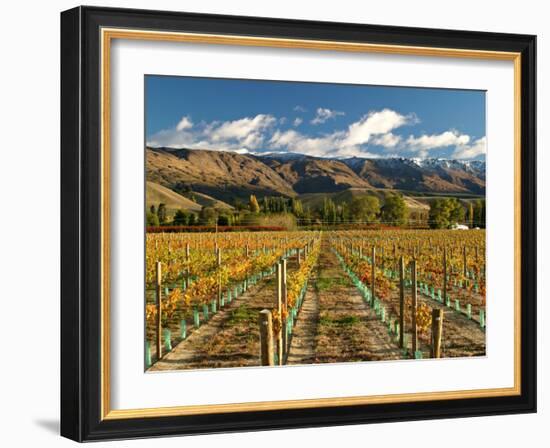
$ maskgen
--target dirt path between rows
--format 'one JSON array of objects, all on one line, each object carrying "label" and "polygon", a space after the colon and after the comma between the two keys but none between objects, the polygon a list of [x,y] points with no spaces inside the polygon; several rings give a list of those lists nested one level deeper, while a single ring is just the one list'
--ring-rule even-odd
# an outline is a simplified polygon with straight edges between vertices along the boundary
[{"label": "dirt path between rows", "polygon": [[315,358],[315,352],[317,329],[319,318],[319,302],[318,295],[315,286],[317,279],[315,272],[310,279],[303,302],[292,336],[288,354],[286,364],[290,365],[301,364],[310,364],[314,362]]},{"label": "dirt path between rows", "polygon": [[319,260],[310,281],[303,308],[298,317],[288,358],[288,364],[325,363],[401,359],[401,350],[388,334],[387,327],[364,302],[359,292],[350,281],[342,269],[327,240],[323,240]]},{"label": "dirt path between rows", "polygon": [[[258,321],[260,310],[276,308],[276,299],[275,276],[273,275],[262,280],[213,316],[206,322],[190,334],[186,340],[181,342],[170,352],[152,366],[148,371],[239,367],[260,366],[260,338]],[[291,271],[297,268],[297,257],[289,257],[287,270]]]},{"label": "dirt path between rows", "polygon": [[[312,272],[301,309],[292,333],[286,364],[291,365],[404,359],[405,355],[398,345],[395,334],[389,333],[388,327],[365,301],[342,268],[327,239],[323,239],[318,261]],[[148,370],[152,371],[260,366],[260,358],[258,315],[261,310],[276,308],[275,279],[271,276],[261,281],[213,316],[198,329],[193,329],[186,340],[180,343]],[[478,323],[419,293],[419,301],[428,303],[431,308],[444,308],[442,357],[480,356],[485,354],[485,333]],[[399,295],[394,291],[384,303],[387,309],[387,318],[393,323],[397,317]],[[419,346],[426,358],[430,353],[428,335],[420,335]],[[289,260],[289,270],[296,269],[296,260]],[[411,332],[408,324],[404,331]],[[409,336],[409,353],[412,344]],[[410,287],[405,293],[410,296]]]},{"label": "dirt path between rows", "polygon": [[431,307],[435,309],[443,309],[444,313],[442,343],[442,357],[458,357],[481,356],[485,355],[486,349],[486,334],[477,321],[471,320],[465,315],[449,308],[437,301],[420,294],[418,299],[425,302]]},{"label": "dirt path between rows", "polygon": [[272,298],[275,291],[273,277],[264,280],[244,293],[193,332],[186,340],[181,342],[170,352],[152,366],[148,371],[174,370],[259,365],[259,336],[257,326],[258,312],[268,306],[273,307]]},{"label": "dirt path between rows", "polygon": [[[426,303],[431,309],[443,309],[444,313],[442,341],[442,351],[441,355],[443,358],[458,357],[485,356],[486,351],[486,339],[485,330],[480,327],[478,322],[470,319],[464,314],[460,313],[429,297],[418,292],[418,303]],[[387,301],[382,302],[386,307],[389,318],[393,321],[398,319],[399,311],[399,297],[397,292],[394,292]],[[423,353],[423,357],[427,357],[431,356],[431,328],[426,335],[419,333],[419,348]],[[408,334],[408,342],[407,349],[412,354],[411,319],[412,310],[409,308],[405,311],[407,316],[405,328],[405,333]],[[411,287],[405,289],[405,297],[411,297]]]}]

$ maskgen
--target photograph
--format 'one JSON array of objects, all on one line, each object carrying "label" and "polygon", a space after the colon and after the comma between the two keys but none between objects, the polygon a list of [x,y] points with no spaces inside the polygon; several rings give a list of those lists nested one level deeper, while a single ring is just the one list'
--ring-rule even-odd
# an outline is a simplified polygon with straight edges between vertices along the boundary
[{"label": "photograph", "polygon": [[[515,26],[521,10],[501,14],[493,24],[462,25],[474,17],[467,10],[438,15],[424,24],[404,4],[383,19],[350,5],[323,17],[293,2],[290,15],[271,13],[266,16],[225,6],[216,13],[76,6],[60,14],[60,89],[45,90],[60,97],[60,127],[45,126],[60,143],[60,289],[60,434],[77,442],[315,428],[346,425],[338,442],[356,425],[368,425],[368,441],[387,442],[387,429],[373,437],[381,423],[428,424],[435,444],[447,439],[456,418],[485,417],[476,438],[491,443],[502,427],[501,415],[536,413],[540,359],[537,266],[537,165],[537,27]],[[28,259],[14,264],[24,275],[15,285],[26,285]],[[27,165],[50,178],[55,171],[27,160]],[[471,430],[452,439],[461,446],[471,442]],[[39,312],[36,317],[51,326],[52,319]],[[40,263],[39,274],[52,263]]]},{"label": "photograph", "polygon": [[410,360],[414,362],[428,358],[462,358],[486,356],[487,305],[486,300],[486,158],[489,151],[486,133],[486,90],[176,76],[146,74],[144,78],[144,148],[145,179],[144,194],[145,295],[144,300],[144,370],[148,373],[183,370]]}]

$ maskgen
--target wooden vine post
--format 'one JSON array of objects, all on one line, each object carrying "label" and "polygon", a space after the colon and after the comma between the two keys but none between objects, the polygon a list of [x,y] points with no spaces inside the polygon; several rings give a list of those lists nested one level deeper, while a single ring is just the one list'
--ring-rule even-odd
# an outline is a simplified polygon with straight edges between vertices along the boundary
[{"label": "wooden vine post", "polygon": [[443,320],[444,316],[443,309],[432,309],[432,358],[441,358],[441,349],[443,326]]},{"label": "wooden vine post", "polygon": [[159,261],[157,261],[156,266],[156,305],[157,309],[156,320],[156,341],[157,359],[162,359],[162,295],[162,263]]},{"label": "wooden vine post", "polygon": [[467,275],[467,249],[465,245],[463,248],[463,274],[465,278]]},{"label": "wooden vine post", "polygon": [[282,311],[281,320],[283,339],[283,350],[286,354],[288,343],[288,335],[286,329],[287,320],[286,316],[288,308],[287,287],[287,260],[283,259],[281,262],[282,268],[282,286],[281,290],[282,294]]},{"label": "wooden vine post", "polygon": [[416,261],[417,260],[413,259],[411,264],[412,284],[412,357],[414,357],[418,348],[418,342],[417,319],[417,276]]},{"label": "wooden vine post", "polygon": [[280,319],[280,324],[277,333],[277,347],[278,361],[278,365],[282,365],[283,359],[283,350],[282,323],[282,309],[283,303],[282,292],[283,288],[282,271],[282,264],[280,261],[277,265],[277,307],[278,315]]},{"label": "wooden vine post", "polygon": [[405,272],[404,259],[402,255],[399,260],[399,299],[400,297],[399,306],[399,345],[402,349],[404,346],[405,320]]},{"label": "wooden vine post", "polygon": [[447,251],[446,247],[444,247],[443,252],[443,303],[446,303],[447,297]]},{"label": "wooden vine post", "polygon": [[264,309],[259,314],[260,340],[260,360],[262,366],[273,366],[274,364],[273,330],[272,315],[270,310]]},{"label": "wooden vine post", "polygon": [[375,300],[375,280],[376,258],[376,250],[375,246],[372,247],[371,260],[371,306],[374,306]]},{"label": "wooden vine post", "polygon": [[221,248],[216,247],[216,256],[218,272],[218,288],[217,301],[221,309],[221,301],[222,293],[221,276],[222,256],[222,252]]},{"label": "wooden vine post", "polygon": [[190,270],[190,245],[188,241],[186,244],[185,254],[186,258],[186,275],[185,282],[186,288],[189,288]]}]

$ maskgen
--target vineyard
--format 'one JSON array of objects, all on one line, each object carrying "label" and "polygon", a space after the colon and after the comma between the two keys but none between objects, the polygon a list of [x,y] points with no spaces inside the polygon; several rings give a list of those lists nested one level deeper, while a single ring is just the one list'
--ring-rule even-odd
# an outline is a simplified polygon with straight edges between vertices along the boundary
[{"label": "vineyard", "polygon": [[414,358],[479,356],[485,354],[486,303],[485,260],[485,230],[339,230],[335,231],[269,231],[214,233],[147,233],[146,245],[145,364],[147,370],[167,370],[381,360]]}]

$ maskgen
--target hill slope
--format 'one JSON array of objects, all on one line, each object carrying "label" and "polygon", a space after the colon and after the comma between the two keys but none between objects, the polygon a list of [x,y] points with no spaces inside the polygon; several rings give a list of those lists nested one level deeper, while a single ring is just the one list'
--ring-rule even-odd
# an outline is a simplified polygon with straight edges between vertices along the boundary
[{"label": "hill slope", "polygon": [[187,198],[180,195],[166,187],[150,181],[146,181],[146,207],[149,208],[152,204],[157,208],[160,203],[164,203],[168,209],[173,210],[182,209],[195,212],[199,212],[201,210],[201,206]]},{"label": "hill slope", "polygon": [[201,206],[208,207],[212,207],[220,210],[224,209],[229,210],[235,209],[231,205],[200,192],[193,191],[188,193],[183,192],[181,195],[195,202]]},{"label": "hill slope", "polygon": [[268,166],[253,156],[237,154],[232,152],[182,149],[175,150],[167,149],[152,149],[148,148],[146,152],[146,171],[147,179],[177,191],[190,187],[195,191],[208,195],[223,201],[232,201],[235,197],[247,200],[251,193],[261,196],[270,195],[281,195],[293,197],[297,194],[286,181]]},{"label": "hill slope", "polygon": [[445,160],[431,159],[421,160],[401,158],[377,159],[350,158],[343,161],[356,173],[375,187],[397,189],[421,192],[444,193],[462,193],[485,194],[485,162],[464,162],[453,160]]},{"label": "hill slope", "polygon": [[370,184],[359,176],[348,166],[343,162],[339,160],[325,159],[303,156],[305,157],[293,159],[272,157],[259,157],[262,161],[272,168],[300,194],[309,193],[317,193],[341,191],[350,188],[369,188]]},{"label": "hill slope", "polygon": [[[308,193],[298,196],[304,206],[312,208],[312,209],[322,207],[324,202],[325,198],[330,198],[336,205],[346,202],[350,203],[355,198],[367,195],[375,195],[383,202],[384,193],[379,190],[373,191],[372,189],[358,188],[350,188],[341,192],[329,193]],[[429,209],[428,201],[423,201],[405,195],[404,199],[407,206],[410,210],[415,210],[428,211]]]},{"label": "hill slope", "polygon": [[342,197],[349,198],[355,194],[378,193],[382,190],[402,190],[413,196],[431,194],[481,195],[485,194],[485,162],[477,161],[469,162],[450,160],[428,159],[424,160],[400,158],[374,159],[355,158],[343,159],[318,158],[299,154],[263,154],[254,155],[223,151],[158,148],[147,148],[147,180],[163,186],[188,198],[193,198],[196,204],[226,209],[238,199],[246,203],[252,193],[260,199],[265,196],[305,197],[312,194],[311,201],[316,195],[349,192]]}]

